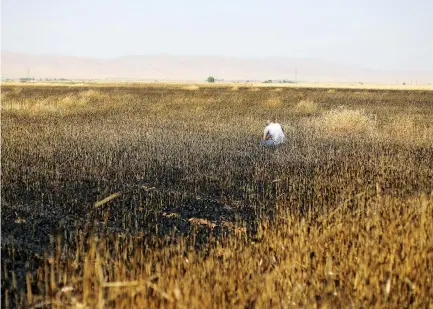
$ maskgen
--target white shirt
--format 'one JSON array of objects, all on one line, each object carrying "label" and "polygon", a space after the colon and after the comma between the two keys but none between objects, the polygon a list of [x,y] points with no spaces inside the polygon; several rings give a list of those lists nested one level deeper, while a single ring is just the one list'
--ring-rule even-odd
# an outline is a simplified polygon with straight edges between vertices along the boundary
[{"label": "white shirt", "polygon": [[279,144],[284,143],[285,136],[281,125],[277,123],[270,123],[269,125],[265,127],[264,132],[264,136],[269,135],[270,135],[275,144]]}]

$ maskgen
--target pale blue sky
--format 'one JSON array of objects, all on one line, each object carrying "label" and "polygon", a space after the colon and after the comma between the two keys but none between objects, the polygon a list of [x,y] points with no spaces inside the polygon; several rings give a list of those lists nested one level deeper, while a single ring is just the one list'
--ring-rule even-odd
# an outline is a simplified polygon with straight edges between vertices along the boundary
[{"label": "pale blue sky", "polygon": [[6,50],[38,54],[52,54],[106,58],[129,55],[166,53],[176,55],[214,55],[244,57],[263,57],[272,56],[318,58],[379,69],[404,70],[433,70],[433,0],[331,0],[327,1],[311,0],[302,1],[274,0],[261,1],[249,0],[218,0],[150,1],[128,0],[119,1],[99,0],[2,0],[2,50]]}]

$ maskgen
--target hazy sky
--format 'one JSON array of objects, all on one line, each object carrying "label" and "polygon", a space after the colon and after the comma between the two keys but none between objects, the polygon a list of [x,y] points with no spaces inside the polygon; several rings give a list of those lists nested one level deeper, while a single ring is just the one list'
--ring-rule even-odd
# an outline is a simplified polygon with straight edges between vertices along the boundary
[{"label": "hazy sky", "polygon": [[2,0],[2,50],[6,50],[38,54],[53,54],[107,58],[129,55],[164,53],[178,55],[214,55],[244,57],[263,57],[272,56],[318,58],[380,69],[405,70],[433,70],[433,0],[308,0],[304,1],[272,0],[263,1],[247,0],[183,0],[157,0],[153,1],[131,0],[115,1],[103,0]]}]

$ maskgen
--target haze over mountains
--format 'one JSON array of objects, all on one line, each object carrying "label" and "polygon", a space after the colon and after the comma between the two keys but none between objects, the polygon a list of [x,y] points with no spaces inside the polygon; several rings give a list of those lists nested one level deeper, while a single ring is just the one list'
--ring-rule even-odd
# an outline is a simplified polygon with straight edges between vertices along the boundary
[{"label": "haze over mountains", "polygon": [[426,84],[433,83],[433,68],[423,71],[391,71],[377,70],[337,63],[319,59],[309,59],[274,57],[258,58],[242,58],[215,56],[179,56],[166,54],[127,56],[110,59],[85,58],[68,56],[44,55],[35,55],[6,51],[2,51],[1,58],[1,78],[16,79],[29,76],[36,79],[56,78],[77,79],[94,79],[103,80],[107,79],[154,80],[167,80],[204,81],[210,75],[226,81],[239,80],[294,80],[312,82],[334,82],[397,83],[413,83]]}]

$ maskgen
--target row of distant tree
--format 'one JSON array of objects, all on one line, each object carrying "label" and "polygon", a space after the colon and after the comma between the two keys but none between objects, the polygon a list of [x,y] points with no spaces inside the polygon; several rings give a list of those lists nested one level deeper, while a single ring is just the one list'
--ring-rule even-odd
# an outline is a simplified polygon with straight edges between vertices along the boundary
[{"label": "row of distant tree", "polygon": [[[24,78],[19,78],[20,82],[24,82],[45,81],[70,81],[69,79],[63,78],[49,78],[41,79],[43,78],[36,79],[32,77],[26,77]],[[263,81],[263,83],[297,83],[296,81],[290,80],[269,80],[271,79]],[[224,81],[224,79],[219,80],[213,77],[214,76],[209,76],[206,81],[209,83],[213,83],[219,81]],[[2,78],[2,81],[12,81],[12,79],[6,78]],[[404,82],[403,81],[402,85],[406,85],[408,83]],[[360,85],[364,84],[361,82],[359,82]],[[249,80],[245,81],[248,82],[252,82]],[[415,83],[418,84],[418,82]],[[256,82],[258,81],[253,81]]]},{"label": "row of distant tree", "polygon": [[[289,80],[267,80],[263,81],[263,83],[296,83],[295,81]],[[210,83],[214,83],[216,80],[213,76],[210,76],[207,78],[207,82]],[[249,82],[248,80],[247,82]]]},{"label": "row of distant tree", "polygon": [[289,80],[267,80],[262,83],[296,83],[295,81]]},{"label": "row of distant tree", "polygon": [[64,78],[56,78],[48,79],[50,78],[41,79],[43,78],[36,79],[32,77],[27,77],[23,78],[19,78],[20,82],[30,82],[38,80],[39,81],[68,81],[68,79]]}]

